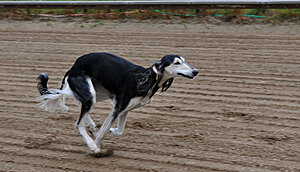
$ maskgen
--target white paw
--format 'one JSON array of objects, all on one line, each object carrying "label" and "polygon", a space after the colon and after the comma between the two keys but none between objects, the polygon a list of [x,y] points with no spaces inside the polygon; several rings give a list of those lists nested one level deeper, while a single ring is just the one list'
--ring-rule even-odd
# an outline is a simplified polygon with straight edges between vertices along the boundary
[{"label": "white paw", "polygon": [[119,128],[110,128],[110,130],[109,130],[111,134],[113,134],[115,136],[120,136],[123,134],[119,132],[118,129]]},{"label": "white paw", "polygon": [[99,153],[100,153],[100,149],[98,148],[96,148],[91,151],[96,154]]},{"label": "white paw", "polygon": [[100,151],[100,147],[97,146],[94,141],[91,141],[87,143],[88,146],[93,153],[99,153]]}]

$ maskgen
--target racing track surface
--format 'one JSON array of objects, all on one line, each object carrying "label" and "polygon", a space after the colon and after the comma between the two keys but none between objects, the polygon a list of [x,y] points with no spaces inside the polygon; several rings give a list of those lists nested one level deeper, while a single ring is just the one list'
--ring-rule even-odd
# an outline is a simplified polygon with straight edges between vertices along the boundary
[{"label": "racing track surface", "polygon": [[[3,171],[178,171],[251,171],[259,172],[278,171],[300,171],[300,35],[277,35],[181,32],[153,30],[149,31],[139,30],[127,31],[91,29],[87,31],[83,29],[74,29],[67,31],[54,27],[50,29],[21,29],[17,27],[12,29],[0,29],[0,166]],[[80,111],[72,99],[68,99],[69,112],[52,114],[38,109],[36,99],[37,95],[35,79],[39,73],[46,72],[50,75],[49,88],[58,88],[64,74],[78,57],[86,53],[103,51],[113,53],[143,66],[149,66],[164,55],[169,53],[183,55],[187,62],[199,69],[199,76],[193,80],[178,78],[166,93],[157,94],[151,104],[133,111],[129,115],[124,135],[120,137],[108,135],[103,139],[102,148],[114,148],[114,155],[97,159],[89,155],[89,151],[74,125]],[[91,115],[95,122],[101,123],[109,112],[111,107],[108,101],[96,105]]]}]

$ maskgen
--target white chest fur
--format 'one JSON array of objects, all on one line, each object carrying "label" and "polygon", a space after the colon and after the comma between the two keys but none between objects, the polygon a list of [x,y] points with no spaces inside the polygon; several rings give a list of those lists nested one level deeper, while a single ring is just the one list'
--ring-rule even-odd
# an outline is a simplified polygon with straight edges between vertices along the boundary
[{"label": "white chest fur", "polygon": [[142,98],[144,97],[136,97],[130,100],[130,101],[126,109],[126,111],[128,111],[132,110],[141,106],[143,106],[150,103],[152,99],[153,98],[149,98],[149,96],[145,96],[147,97]]}]

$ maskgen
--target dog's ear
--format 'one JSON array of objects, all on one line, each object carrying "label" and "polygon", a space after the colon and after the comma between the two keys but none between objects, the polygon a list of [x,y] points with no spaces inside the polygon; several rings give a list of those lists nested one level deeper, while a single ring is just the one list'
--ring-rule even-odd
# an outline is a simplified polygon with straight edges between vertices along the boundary
[{"label": "dog's ear", "polygon": [[160,61],[156,61],[154,64],[154,65],[158,70],[160,65],[161,65],[161,61],[159,60]]},{"label": "dog's ear", "polygon": [[162,61],[158,60],[160,61],[156,61],[154,64],[155,68],[159,71],[161,71],[162,67]]},{"label": "dog's ear", "polygon": [[160,71],[162,71],[164,67],[165,66],[163,61],[159,60],[158,62],[157,60],[154,64],[154,65],[156,68],[157,69]]}]

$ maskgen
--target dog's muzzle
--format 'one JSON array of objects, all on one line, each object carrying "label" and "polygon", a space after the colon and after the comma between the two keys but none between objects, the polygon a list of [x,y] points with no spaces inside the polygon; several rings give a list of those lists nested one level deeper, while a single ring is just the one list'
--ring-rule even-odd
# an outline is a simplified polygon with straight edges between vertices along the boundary
[{"label": "dog's muzzle", "polygon": [[199,73],[198,70],[193,70],[192,72],[186,73],[177,73],[177,74],[187,78],[192,79]]},{"label": "dog's muzzle", "polygon": [[193,70],[192,73],[194,76],[194,77],[199,73],[198,70]]}]

